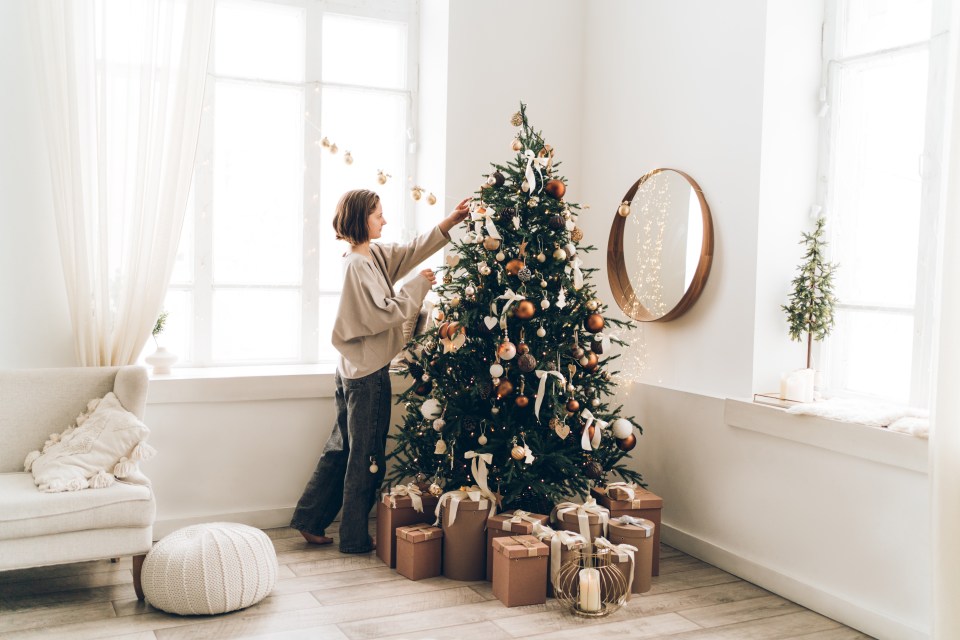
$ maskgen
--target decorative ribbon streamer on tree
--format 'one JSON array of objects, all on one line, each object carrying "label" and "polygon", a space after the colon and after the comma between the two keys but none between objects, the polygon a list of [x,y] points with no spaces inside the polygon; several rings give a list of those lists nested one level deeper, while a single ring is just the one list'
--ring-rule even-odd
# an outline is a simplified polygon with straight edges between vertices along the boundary
[{"label": "decorative ribbon streamer on tree", "polygon": [[[543,176],[541,170],[541,166],[545,166],[549,159],[542,157],[537,157],[532,150],[528,149],[524,152],[527,162],[524,175],[529,187],[529,193],[532,194],[541,190],[543,185]],[[540,185],[537,184],[534,169],[536,170],[536,175],[540,175]]]},{"label": "decorative ribbon streamer on tree", "polygon": [[583,264],[580,258],[578,257],[572,261],[571,265],[573,272],[573,288],[578,291],[583,287],[583,274],[580,268]]},{"label": "decorative ribbon streamer on tree", "polygon": [[422,493],[418,486],[413,483],[408,483],[410,484],[397,486],[391,488],[389,494],[384,494],[384,503],[388,502],[391,508],[396,508],[396,497],[410,497],[413,508],[418,512],[423,513]]},{"label": "decorative ribbon streamer on tree", "polygon": [[435,512],[436,518],[435,525],[440,525],[442,509],[449,503],[450,517],[449,525],[453,525],[456,519],[459,504],[462,500],[466,500],[480,503],[480,509],[487,509],[487,503],[491,501],[490,508],[490,516],[494,514],[496,507],[496,502],[487,499],[480,487],[474,485],[469,487],[461,487],[461,489],[447,492],[442,495],[439,500]]},{"label": "decorative ribbon streamer on tree", "polygon": [[[495,212],[492,207],[482,206],[476,209],[471,215],[471,219],[477,222],[482,222],[489,236],[502,241],[502,237],[499,233],[494,223]],[[477,233],[481,233],[479,229],[476,229]]]},{"label": "decorative ribbon streamer on tree", "polygon": [[[581,442],[582,448],[587,451],[591,451],[600,445],[602,435],[602,431],[607,429],[609,423],[602,420],[596,419],[588,409],[584,408],[580,415],[586,420],[582,433]],[[589,427],[596,421],[593,437],[589,437]]]},{"label": "decorative ribbon streamer on tree", "polygon": [[539,423],[540,419],[540,410],[544,395],[547,380],[551,375],[556,377],[559,381],[562,388],[566,386],[566,378],[558,371],[554,371],[536,370],[536,375],[540,380],[539,386],[535,402],[535,415]]},{"label": "decorative ribbon streamer on tree", "polygon": [[601,536],[594,539],[593,544],[597,551],[603,550],[607,550],[617,556],[618,561],[622,563],[629,561],[630,566],[629,573],[629,577],[627,582],[626,599],[629,600],[631,595],[634,578],[637,547],[625,543],[619,544],[614,544],[604,537]]},{"label": "decorative ribbon streamer on tree", "polygon": [[526,299],[523,295],[516,293],[511,289],[507,288],[504,294],[501,295],[496,299],[501,300],[506,300],[506,303],[503,308],[500,315],[500,325],[502,329],[507,329],[507,314],[511,305],[514,303]]},{"label": "decorative ribbon streamer on tree", "polygon": [[545,144],[543,148],[538,152],[537,157],[539,163],[545,167],[545,171],[548,177],[552,173],[553,150],[552,145]]},{"label": "decorative ribbon streamer on tree", "polygon": [[607,535],[609,515],[609,510],[597,504],[594,498],[590,498],[584,504],[579,504],[568,502],[563,502],[556,505],[551,514],[551,521],[556,522],[562,521],[562,517],[567,513],[575,512],[577,516],[580,533],[587,541],[589,546],[591,541],[589,517],[591,514],[598,516],[602,527],[603,537]]}]

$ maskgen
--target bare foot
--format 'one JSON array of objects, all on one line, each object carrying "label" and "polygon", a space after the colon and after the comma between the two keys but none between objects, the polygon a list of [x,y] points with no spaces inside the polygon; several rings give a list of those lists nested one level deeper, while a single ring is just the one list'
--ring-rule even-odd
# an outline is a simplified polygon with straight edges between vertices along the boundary
[{"label": "bare foot", "polygon": [[318,536],[305,531],[299,531],[305,540],[309,543],[317,545],[322,545],[331,544],[333,541],[333,539],[328,537],[322,536]]}]

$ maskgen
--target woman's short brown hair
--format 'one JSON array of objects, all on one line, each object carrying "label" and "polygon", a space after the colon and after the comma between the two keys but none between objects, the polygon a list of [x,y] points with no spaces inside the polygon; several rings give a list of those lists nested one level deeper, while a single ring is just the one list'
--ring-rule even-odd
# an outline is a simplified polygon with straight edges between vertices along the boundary
[{"label": "woman's short brown hair", "polygon": [[332,224],[338,240],[345,240],[354,246],[362,244],[369,240],[368,225],[367,219],[375,210],[380,198],[375,192],[364,189],[347,191],[338,202]]}]

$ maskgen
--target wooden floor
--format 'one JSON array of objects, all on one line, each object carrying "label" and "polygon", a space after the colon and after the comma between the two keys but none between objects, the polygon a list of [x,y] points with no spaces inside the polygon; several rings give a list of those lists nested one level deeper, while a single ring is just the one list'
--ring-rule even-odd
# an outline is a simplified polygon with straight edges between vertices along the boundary
[{"label": "wooden floor", "polygon": [[280,565],[279,579],[272,596],[245,610],[218,616],[183,617],[164,613],[134,599],[129,557],[117,563],[101,561],[0,573],[0,639],[26,638],[156,640],[218,638],[329,639],[408,638],[412,639],[585,638],[643,638],[751,640],[799,638],[807,640],[844,640],[869,637],[666,546],[662,547],[661,576],[654,578],[652,591],[635,597],[615,614],[596,620],[583,620],[561,609],[553,598],[545,604],[507,609],[493,597],[489,582],[463,583],[440,577],[412,583],[387,567],[373,554],[341,555],[335,547],[311,547],[294,531],[286,528],[267,531],[275,545]]}]

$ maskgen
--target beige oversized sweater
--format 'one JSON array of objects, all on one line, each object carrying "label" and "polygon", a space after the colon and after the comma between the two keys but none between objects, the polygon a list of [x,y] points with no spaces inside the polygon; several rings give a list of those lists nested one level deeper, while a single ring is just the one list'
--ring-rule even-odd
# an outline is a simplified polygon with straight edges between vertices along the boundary
[{"label": "beige oversized sweater", "polygon": [[343,288],[332,336],[332,343],[341,356],[338,367],[340,375],[345,378],[355,379],[371,374],[385,366],[404,346],[402,327],[405,320],[418,312],[431,285],[427,278],[417,275],[395,293],[394,284],[441,247],[450,239],[436,226],[432,231],[423,234],[408,244],[370,244],[371,259],[357,253],[349,253],[344,256],[345,271]]}]

